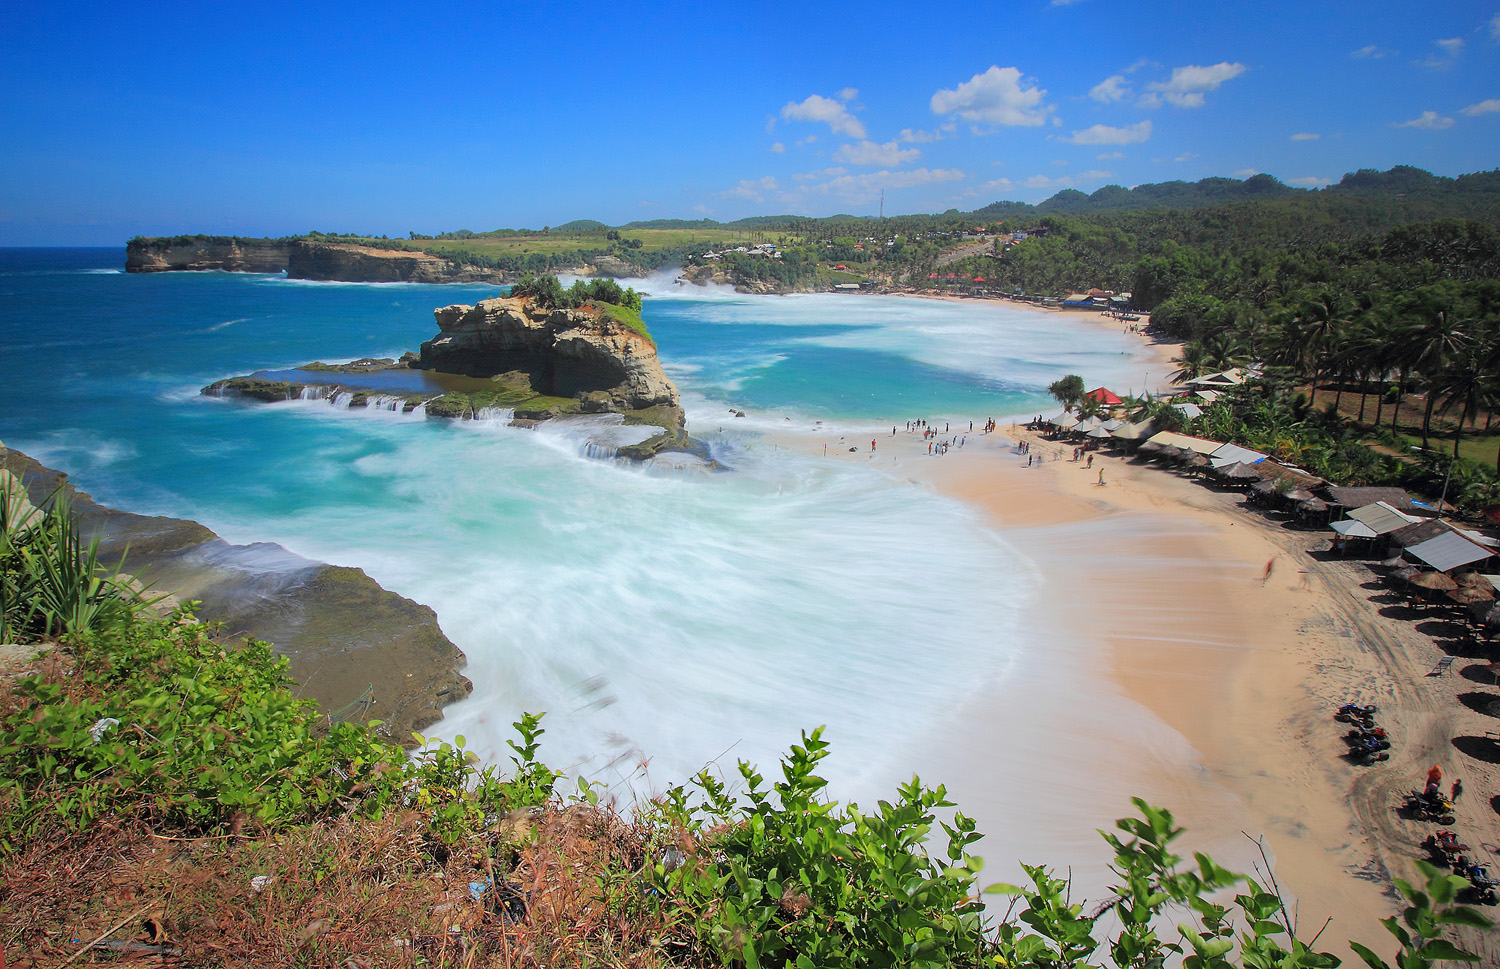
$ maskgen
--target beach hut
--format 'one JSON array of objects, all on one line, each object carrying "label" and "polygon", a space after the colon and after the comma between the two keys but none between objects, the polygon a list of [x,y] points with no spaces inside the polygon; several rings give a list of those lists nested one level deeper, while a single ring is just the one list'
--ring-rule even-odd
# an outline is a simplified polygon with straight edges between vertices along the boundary
[{"label": "beach hut", "polygon": [[1221,445],[1211,452],[1209,456],[1214,466],[1218,467],[1236,463],[1248,465],[1257,464],[1265,460],[1268,455],[1233,444],[1227,443]]},{"label": "beach hut", "polygon": [[1226,469],[1221,475],[1221,479],[1232,485],[1241,486],[1248,486],[1260,479],[1260,475],[1256,468],[1251,465],[1236,463],[1231,467]]},{"label": "beach hut", "polygon": [[1079,422],[1078,416],[1066,411],[1047,419],[1047,423],[1060,430],[1067,430],[1076,426]]},{"label": "beach hut", "polygon": [[1418,572],[1407,580],[1409,585],[1415,588],[1435,592],[1451,592],[1457,590],[1456,582],[1441,572]]},{"label": "beach hut", "polygon": [[1348,517],[1362,522],[1371,528],[1377,536],[1388,535],[1419,520],[1414,516],[1409,515],[1382,501],[1377,501],[1371,504],[1359,507],[1347,512]]},{"label": "beach hut", "polygon": [[[1328,523],[1329,507],[1325,501],[1313,495],[1300,501],[1297,506],[1297,513],[1300,520],[1306,525],[1322,525]],[[1300,494],[1306,489],[1299,489]],[[1306,493],[1311,495],[1311,491]]]},{"label": "beach hut", "polygon": [[1494,554],[1493,549],[1474,543],[1456,532],[1449,532],[1430,540],[1408,547],[1404,554],[1428,565],[1440,573],[1445,573],[1457,568],[1486,560]]},{"label": "beach hut", "polygon": [[1106,388],[1101,386],[1084,394],[1085,398],[1097,401],[1106,408],[1110,408],[1122,405],[1124,400]]}]

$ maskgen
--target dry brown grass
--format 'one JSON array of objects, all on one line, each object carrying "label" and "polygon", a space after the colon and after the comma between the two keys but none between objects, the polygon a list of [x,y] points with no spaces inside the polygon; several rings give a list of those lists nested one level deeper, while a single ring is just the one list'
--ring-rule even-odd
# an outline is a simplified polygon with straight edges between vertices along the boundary
[{"label": "dry brown grass", "polygon": [[[155,833],[138,820],[119,818],[81,835],[36,841],[0,865],[0,941],[12,967],[41,967],[133,961],[191,966],[320,967],[428,966],[479,967],[661,966],[680,963],[667,953],[690,954],[688,942],[676,942],[644,895],[645,832],[605,808],[549,808],[498,821],[487,831],[448,847],[428,838],[425,819],[413,812],[368,821],[342,820],[256,836],[183,837]],[[496,885],[473,898],[469,885],[489,880]],[[168,950],[119,951],[131,941]],[[102,936],[117,949],[87,949]]]},{"label": "dry brown grass", "polygon": [[[552,805],[498,818],[450,845],[433,838],[426,815],[408,810],[374,818],[346,817],[266,832],[240,818],[226,835],[162,827],[144,810],[118,812],[76,834],[57,824],[0,859],[0,967],[52,967],[130,962],[156,965],[318,969],[372,969],[376,967],[650,967],[685,964],[694,951],[689,932],[678,940],[646,893],[650,828],[627,821],[606,807]],[[41,664],[48,679],[67,684],[72,660],[58,652]],[[7,676],[0,680],[0,711],[16,712],[18,703]]]}]

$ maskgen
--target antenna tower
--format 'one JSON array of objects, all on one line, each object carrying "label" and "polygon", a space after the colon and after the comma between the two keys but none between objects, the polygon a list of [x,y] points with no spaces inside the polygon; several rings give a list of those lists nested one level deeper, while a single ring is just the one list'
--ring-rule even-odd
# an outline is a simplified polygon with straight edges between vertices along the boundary
[{"label": "antenna tower", "polygon": [[882,187],[880,202],[879,218],[883,221],[883,213],[884,191]]}]

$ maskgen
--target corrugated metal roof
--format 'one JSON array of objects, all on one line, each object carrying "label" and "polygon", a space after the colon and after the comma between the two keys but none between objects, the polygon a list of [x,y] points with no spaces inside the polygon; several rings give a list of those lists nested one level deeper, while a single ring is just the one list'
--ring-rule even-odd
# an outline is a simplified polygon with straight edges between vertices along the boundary
[{"label": "corrugated metal roof", "polygon": [[1493,550],[1476,544],[1453,531],[1406,549],[1405,554],[1426,563],[1436,570],[1443,572],[1486,559],[1495,554]]},{"label": "corrugated metal roof", "polygon": [[1224,444],[1209,455],[1214,468],[1222,467],[1232,463],[1255,464],[1264,460],[1268,456],[1259,452],[1233,444]]},{"label": "corrugated metal roof", "polygon": [[1394,532],[1407,526],[1418,520],[1413,516],[1408,515],[1383,502],[1377,502],[1348,511],[1348,517],[1362,522],[1371,527],[1378,536]]},{"label": "corrugated metal roof", "polygon": [[1356,519],[1346,519],[1330,523],[1330,527],[1340,534],[1350,538],[1372,538],[1377,536],[1374,530],[1364,523]]},{"label": "corrugated metal roof", "polygon": [[1168,431],[1162,431],[1152,436],[1147,440],[1166,446],[1174,446],[1192,450],[1200,454],[1210,455],[1223,446],[1222,442],[1208,440]]},{"label": "corrugated metal roof", "polygon": [[1190,419],[1196,419],[1202,415],[1202,409],[1195,404],[1187,402],[1173,404],[1172,406],[1181,412]]}]

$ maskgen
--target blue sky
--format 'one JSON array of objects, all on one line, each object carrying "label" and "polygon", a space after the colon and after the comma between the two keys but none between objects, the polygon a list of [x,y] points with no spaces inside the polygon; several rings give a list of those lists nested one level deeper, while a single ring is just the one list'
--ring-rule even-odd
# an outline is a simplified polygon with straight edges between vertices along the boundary
[{"label": "blue sky", "polygon": [[545,225],[592,217],[612,224],[657,217],[733,219],[762,213],[875,213],[883,187],[887,214],[977,207],[997,199],[1041,200],[1060,189],[1268,172],[1294,185],[1320,186],[1350,170],[1410,164],[1448,176],[1500,166],[1500,2],[1356,3],[1319,1],[1247,3],[1038,0],[950,5],[868,3],[436,4],[81,4],[8,0],[0,31],[0,245],[117,245],[133,234],[200,232],[282,235],[314,230],[388,234]]}]

